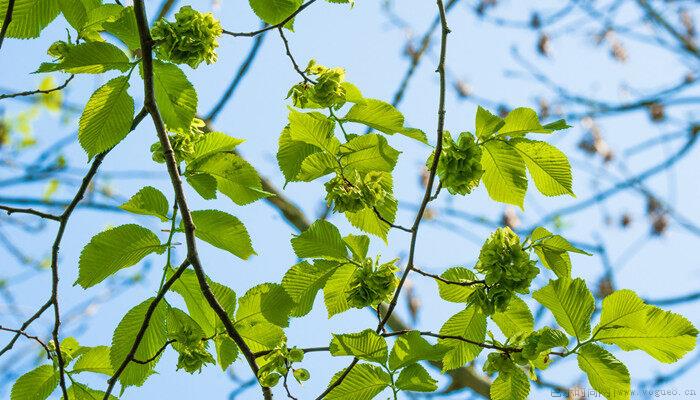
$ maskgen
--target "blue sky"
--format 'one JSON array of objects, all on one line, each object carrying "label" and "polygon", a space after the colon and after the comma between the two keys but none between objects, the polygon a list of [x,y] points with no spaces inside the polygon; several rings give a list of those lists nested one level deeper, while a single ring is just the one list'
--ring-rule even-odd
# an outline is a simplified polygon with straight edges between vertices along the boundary
[{"label": "blue sky", "polygon": [[[626,41],[630,59],[625,65],[612,61],[605,50],[595,48],[589,34],[554,39],[552,58],[539,57],[533,52],[536,36],[527,31],[498,27],[474,18],[465,1],[448,15],[450,27],[447,64],[452,76],[465,80],[479,96],[514,105],[535,106],[537,97],[551,94],[534,81],[503,72],[519,70],[510,51],[516,47],[552,79],[580,93],[614,101],[621,101],[621,81],[643,92],[670,85],[691,65],[647,45]],[[697,257],[693,256],[699,238],[673,224],[663,237],[646,241],[649,232],[642,196],[625,193],[564,219],[568,239],[595,244],[601,236],[615,265],[617,286],[634,289],[643,297],[660,298],[696,291],[700,279]],[[390,100],[409,62],[403,54],[406,33],[390,24],[377,2],[358,1],[354,8],[319,1],[299,16],[288,38],[296,59],[303,65],[311,57],[328,66],[344,66],[347,79],[357,85],[366,97]],[[275,161],[279,133],[286,122],[286,92],[297,80],[278,35],[269,34],[252,69],[214,125],[219,130],[247,141],[238,149],[263,174],[280,186],[284,182]],[[296,261],[288,241],[295,231],[264,201],[240,208],[225,198],[207,202],[192,193],[188,196],[193,209],[218,208],[238,216],[247,226],[258,255],[245,262],[203,243],[200,249],[207,273],[214,279],[231,286],[240,297],[251,286],[266,281],[279,282],[285,271]],[[482,187],[469,197],[442,197],[437,203],[439,220],[458,226],[458,231],[436,223],[426,223],[420,231],[416,265],[435,273],[454,265],[471,266],[490,228],[445,216],[440,210],[448,207],[498,220],[505,207],[490,200]],[[109,282],[86,290],[71,285],[77,276],[77,260],[84,243],[107,226],[137,221],[157,230],[167,228],[150,220],[117,213],[80,209],[71,221],[61,252],[61,303],[64,311],[108,290]],[[90,310],[90,318],[66,321],[63,333],[76,332],[85,345],[109,344],[114,327],[127,310],[155,293],[160,275],[160,259],[151,258],[152,267],[135,267],[118,274],[117,281],[144,270],[144,280],[128,288],[118,287],[115,298]],[[176,355],[169,350],[143,388],[127,390],[124,398],[226,398],[235,385],[227,375],[211,365],[198,375],[175,372]],[[572,156],[576,197],[546,198],[531,190],[521,217],[524,226],[532,225],[548,212],[586,198],[609,183],[594,178],[606,166],[575,149],[586,128],[576,119],[571,129],[549,139]],[[110,179],[109,184],[117,194],[127,198],[147,183],[172,196],[163,166],[151,162],[149,147],[157,138],[148,119],[109,155],[102,170],[109,172],[141,170],[154,172],[139,179]],[[0,58],[0,88],[23,91],[37,86],[42,77],[28,74],[49,57],[44,54],[51,41],[64,38],[67,25],[60,17],[34,41],[5,40]],[[199,113],[206,113],[217,100],[252,43],[252,39],[221,37],[217,64],[185,70],[199,93]],[[292,322],[287,334],[290,345],[324,346],[332,333],[351,332],[374,326],[374,316],[365,310],[355,310],[327,319],[320,295],[311,315]],[[668,173],[661,174],[646,182],[692,221],[700,221],[699,148],[695,148]],[[409,124],[435,136],[438,85],[433,48],[420,65],[400,108]],[[407,224],[420,197],[419,172],[430,149],[403,137],[390,137],[390,143],[402,152],[395,177],[395,194],[402,204],[397,221]],[[608,142],[617,153],[648,138],[680,129],[673,120],[660,127],[652,125],[644,112],[598,120]],[[435,331],[461,307],[438,299],[435,282],[415,276],[411,280],[423,304],[416,326]],[[313,378],[302,387],[292,386],[302,400],[319,394],[332,375],[350,361],[311,353],[303,363]],[[22,156],[31,161],[43,146],[77,130],[77,120],[43,112],[32,126],[40,145]],[[47,298],[50,278],[46,271],[9,286],[21,311],[27,316]],[[245,1],[222,0],[214,11],[226,29],[236,31],[256,30],[259,23]],[[448,94],[446,128],[454,133],[472,129],[476,104],[461,100],[451,90]],[[421,36],[436,14],[435,2],[410,0],[397,5],[397,11]],[[322,184],[292,183],[284,191],[311,217],[319,213],[324,195]],[[48,255],[53,228],[31,235],[0,223],[0,228],[27,252],[39,258]],[[644,379],[672,369],[639,352],[615,354],[629,366],[633,379]],[[108,76],[78,76],[66,91],[66,100],[82,106],[93,90],[108,80]],[[684,138],[625,160],[633,174],[659,162],[678,148]],[[603,270],[600,257],[573,256],[573,275],[584,277],[593,290]],[[401,231],[391,233],[388,245],[373,239],[372,250],[388,259],[406,254],[409,236]],[[545,373],[546,379],[568,385],[586,384],[572,359]],[[41,196],[46,182],[1,188],[0,196]],[[510,0],[496,11],[504,17],[524,19],[532,6]],[[2,250],[1,279],[21,276],[27,270]],[[76,142],[64,152],[73,167],[84,169],[88,160]],[[625,211],[636,217],[631,229],[605,225],[605,213],[616,218]],[[669,385],[673,388],[698,390],[697,368]],[[27,108],[27,103],[2,99],[0,111],[10,118]],[[672,308],[688,317],[697,326],[700,322],[700,310],[691,304]],[[30,329],[41,336],[50,329],[52,321],[48,314]],[[8,372],[22,373],[30,369],[34,359],[26,356]],[[18,325],[3,306],[0,300],[0,325]],[[331,217],[344,234],[354,232],[341,215]],[[244,380],[250,376],[246,365],[239,360],[232,370]],[[549,11],[559,8],[562,2],[538,1],[539,10]],[[143,93],[134,78],[131,92],[139,108]],[[697,110],[679,108],[674,111],[679,118],[697,116]],[[71,197],[73,186],[64,186],[53,196],[60,199]],[[36,352],[35,348],[23,341],[14,352]],[[212,9],[210,1],[195,1],[194,6],[202,11]],[[258,399],[255,387],[237,398]],[[538,288],[550,277],[545,272],[535,281]],[[4,167],[0,172],[2,179],[17,174]],[[150,13],[159,6],[160,1],[146,1]],[[8,396],[9,387],[0,387],[0,397]],[[101,389],[104,380],[89,378]],[[403,300],[397,310],[407,316]],[[543,391],[532,398],[550,397]],[[541,323],[552,323],[548,316]],[[8,335],[0,334],[3,344]]]}]

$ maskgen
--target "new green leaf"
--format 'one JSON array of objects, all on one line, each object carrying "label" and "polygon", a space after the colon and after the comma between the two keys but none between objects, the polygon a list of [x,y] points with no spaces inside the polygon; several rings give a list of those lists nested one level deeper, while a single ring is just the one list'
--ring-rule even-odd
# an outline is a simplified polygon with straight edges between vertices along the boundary
[{"label": "new green leaf", "polygon": [[522,158],[516,150],[504,141],[496,140],[492,140],[484,143],[481,162],[484,172],[482,179],[489,195],[495,201],[516,205],[522,209],[525,196],[528,184],[525,172],[525,164]]},{"label": "new green leaf", "polygon": [[192,219],[196,227],[195,232],[195,236],[216,247],[227,251],[242,259],[246,259],[255,253],[252,246],[250,237],[243,223],[237,218],[227,213],[217,210],[200,210],[191,212]]},{"label": "new green leaf", "polygon": [[595,390],[609,400],[629,400],[631,396],[630,379],[629,373],[625,365],[614,357],[611,353],[596,345],[589,344],[579,348],[577,357],[579,368],[585,372],[592,387]]},{"label": "new green leaf", "polygon": [[584,280],[580,278],[573,279],[561,278],[556,280],[550,280],[548,285],[533,293],[533,297],[552,312],[557,322],[566,332],[580,340],[585,340],[590,336],[591,332],[590,320],[594,309],[594,299]]},{"label": "new green leaf", "polygon": [[334,334],[329,347],[330,354],[334,356],[354,356],[361,359],[381,363],[386,362],[388,351],[386,340],[371,329],[367,329],[358,333],[340,334]]},{"label": "new green leaf", "polygon": [[12,400],[46,400],[58,385],[59,381],[58,373],[54,369],[53,365],[43,365],[21,376],[17,379],[12,387],[10,398]]},{"label": "new green leaf", "polygon": [[301,258],[322,258],[343,260],[347,258],[348,254],[345,243],[337,227],[325,220],[317,220],[306,230],[291,240],[292,246],[296,255]]},{"label": "new green leaf", "polygon": [[161,254],[166,250],[158,238],[152,231],[135,224],[128,224],[109,229],[94,236],[82,251],[79,262],[79,276],[76,282],[84,288],[94,286],[121,269],[134,265],[146,256],[155,252]]},{"label": "new green leaf", "polygon": [[129,87],[128,77],[122,76],[111,80],[95,91],[87,103],[79,121],[78,139],[82,147],[86,152],[89,158],[110,149],[124,139],[130,131],[134,115],[134,101],[127,91]]},{"label": "new green leaf", "polygon": [[439,339],[438,343],[449,348],[443,358],[443,372],[461,367],[476,358],[482,350],[482,347],[468,341],[481,343],[484,341],[486,333],[486,318],[479,308],[472,306],[461,311],[449,318],[442,327],[439,332],[441,336],[449,336],[455,338],[445,338]]},{"label": "new green leaf", "polygon": [[119,207],[121,209],[135,214],[156,216],[165,222],[169,219],[167,215],[169,206],[167,198],[157,189],[150,186],[146,186],[141,189],[126,202]]},{"label": "new green leaf", "polygon": [[[325,398],[329,400],[371,400],[391,384],[391,379],[389,375],[380,368],[369,364],[360,363],[354,366],[340,384],[332,389]],[[331,380],[331,384],[339,378],[343,371],[339,371]]]},{"label": "new green leaf", "polygon": [[431,377],[424,367],[419,364],[412,364],[402,370],[396,381],[396,387],[401,390],[423,392],[432,392],[437,390],[437,381]]}]

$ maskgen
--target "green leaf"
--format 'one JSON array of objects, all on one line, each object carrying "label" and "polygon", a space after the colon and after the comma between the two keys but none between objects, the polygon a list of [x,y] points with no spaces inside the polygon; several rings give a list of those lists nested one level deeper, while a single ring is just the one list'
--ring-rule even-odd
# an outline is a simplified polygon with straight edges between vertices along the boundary
[{"label": "green leaf", "polygon": [[290,109],[289,118],[289,135],[292,140],[310,144],[333,155],[335,155],[340,144],[337,138],[333,135],[334,125],[334,121],[319,113],[303,113]]},{"label": "green leaf", "polygon": [[483,149],[481,162],[484,172],[482,179],[489,195],[495,201],[516,205],[523,209],[523,204],[525,195],[527,188],[527,179],[525,173],[525,164],[518,152],[505,142],[498,140],[492,140],[483,144]]},{"label": "green leaf", "polygon": [[597,345],[587,344],[579,349],[577,359],[579,368],[585,372],[592,387],[595,390],[609,400],[614,400],[618,399],[629,400],[631,397],[630,376],[628,370],[624,364],[617,359],[610,353]]},{"label": "green leaf", "polygon": [[644,330],[648,312],[648,307],[640,297],[634,292],[630,290],[625,289],[618,290],[607,296],[603,300],[600,321],[594,329],[596,333],[600,330],[604,329],[622,327],[630,327]]},{"label": "green leaf", "polygon": [[349,309],[350,307],[347,300],[347,291],[348,291],[354,274],[356,270],[355,266],[351,264],[346,264],[338,267],[328,279],[324,287],[324,303],[325,303],[329,318],[335,315],[343,312]]},{"label": "green leaf", "polygon": [[12,400],[43,400],[48,398],[58,385],[59,381],[59,377],[57,373],[54,369],[53,365],[41,365],[35,369],[26,373],[17,379],[12,387],[10,398]]},{"label": "green leaf", "polygon": [[266,197],[270,196],[271,194],[263,190],[261,180],[255,169],[247,162],[236,154],[224,152],[219,152],[203,158],[195,163],[189,163],[187,176],[195,175],[199,173],[206,173],[214,177],[217,182],[217,187],[219,191],[228,197],[235,203],[239,205],[245,205]]},{"label": "green leaf", "polygon": [[194,153],[193,160],[189,163],[196,164],[211,155],[222,152],[233,152],[238,145],[244,142],[244,140],[232,137],[222,132],[209,132],[205,134],[203,139],[196,142],[194,146]]},{"label": "green leaf", "polygon": [[107,346],[98,346],[89,349],[78,358],[72,370],[73,373],[88,372],[93,372],[103,374],[109,376],[113,375],[113,370],[110,359],[110,348]]},{"label": "green leaf", "polygon": [[615,344],[625,351],[636,350],[642,350],[654,358],[664,363],[672,363],[677,361],[695,348],[698,332],[689,320],[682,316],[653,306],[647,306],[646,320],[642,326],[620,326],[613,323],[595,334],[596,339],[608,344]]},{"label": "green leaf", "polygon": [[245,324],[250,325],[260,322],[268,322],[281,327],[287,327],[289,323],[289,316],[293,303],[290,297],[281,285],[270,283],[265,283],[253,287],[246,292],[244,296],[239,299],[239,305],[236,315],[236,324]]},{"label": "green leaf", "polygon": [[491,136],[499,130],[506,123],[503,119],[491,113],[487,110],[479,106],[477,110],[476,117],[475,125],[476,129],[476,136],[482,140],[487,138]]},{"label": "green leaf", "polygon": [[[440,297],[446,301],[457,303],[466,303],[477,285],[463,286],[462,285],[450,284],[437,280],[437,283]],[[455,282],[472,282],[478,279],[476,275],[470,270],[466,268],[457,266],[459,267],[451,267],[441,274],[441,277],[447,280]]]},{"label": "green leaf", "polygon": [[[60,14],[59,5],[57,0],[15,0],[12,19],[7,29],[6,36],[10,38],[27,39],[39,37],[41,31],[53,21]],[[9,0],[0,0],[0,21],[4,21],[5,18]]]},{"label": "green leaf", "polygon": [[353,105],[343,119],[345,121],[360,123],[369,127],[387,134],[393,134],[399,132],[404,132],[404,118],[403,114],[390,104],[376,99],[365,99],[364,103]]},{"label": "green leaf", "polygon": [[[325,398],[329,400],[370,400],[374,398],[391,384],[391,379],[389,375],[380,368],[369,364],[359,363],[354,366],[340,384],[332,389]],[[340,370],[331,380],[331,384],[337,380],[345,370]]]},{"label": "green leaf", "polygon": [[111,80],[95,91],[87,103],[79,121],[78,139],[82,147],[90,158],[113,147],[125,138],[130,131],[134,115],[134,101],[127,91],[129,84],[127,76],[121,76]]},{"label": "green leaf", "polygon": [[491,317],[504,335],[508,338],[512,337],[520,333],[531,333],[534,329],[534,318],[529,308],[525,302],[518,297],[513,297],[504,312],[495,312]]},{"label": "green leaf", "polygon": [[295,180],[309,182],[333,172],[337,168],[338,163],[334,155],[323,152],[317,152],[306,157],[301,163],[300,168]]},{"label": "green leaf", "polygon": [[[186,270],[172,286],[172,290],[181,296],[186,304],[189,315],[193,318],[202,329],[207,337],[212,336],[224,330],[222,323],[203,295],[200,287],[198,279],[194,271]],[[226,286],[207,279],[207,281],[218,302],[224,309],[231,318],[235,310],[236,300],[236,295],[234,291]],[[169,270],[169,277],[173,271]]]},{"label": "green leaf", "polygon": [[392,172],[397,162],[400,152],[391,147],[385,138],[376,134],[368,134],[355,137],[340,147],[339,154],[344,171],[350,171],[355,170],[360,172],[377,171]]},{"label": "green leaf", "polygon": [[290,240],[295,253],[300,258],[318,258],[344,260],[348,258],[348,254],[345,243],[337,227],[331,223],[325,220],[317,220],[306,230]]},{"label": "green leaf", "polygon": [[[454,336],[481,343],[484,341],[486,333],[486,316],[476,307],[468,307],[449,318],[442,327],[439,333],[443,336]],[[462,340],[450,338],[451,339],[439,339],[438,344],[443,345],[449,348],[443,358],[443,372],[461,367],[475,358],[481,353],[482,347]]]},{"label": "green leaf", "polygon": [[72,27],[79,31],[85,23],[87,19],[87,13],[101,4],[101,0],[58,0],[59,5],[61,12]]},{"label": "green leaf", "polygon": [[[71,386],[67,390],[68,394],[68,398],[72,400],[99,400],[104,398],[105,392],[98,390],[93,389],[83,384],[77,382],[73,382]],[[109,395],[108,400],[118,400],[115,396]],[[61,399],[63,400],[63,396]]]},{"label": "green leaf", "polygon": [[252,352],[258,352],[270,350],[274,348],[286,339],[282,328],[269,322],[263,321],[259,321],[251,324],[244,323],[237,326],[238,331],[241,336],[249,347]]},{"label": "green leaf", "polygon": [[437,390],[437,381],[431,377],[429,373],[419,364],[412,364],[402,370],[396,381],[396,387],[401,390],[423,392],[432,392]]},{"label": "green leaf", "polygon": [[294,265],[286,272],[282,280],[282,286],[289,295],[295,304],[290,313],[292,317],[300,317],[308,314],[311,310],[318,291],[322,289],[325,285],[330,276],[334,273],[338,266],[338,263],[321,260],[316,260],[313,265],[307,262],[302,262]]},{"label": "green leaf", "polygon": [[504,123],[499,132],[500,135],[512,137],[522,136],[528,133],[551,133],[553,129],[546,129],[541,126],[536,112],[529,108],[522,107],[512,110],[504,119]]},{"label": "green leaf", "polygon": [[425,144],[429,144],[426,133],[419,129],[415,128],[404,127],[399,133],[403,135],[418,141]]},{"label": "green leaf", "polygon": [[364,235],[355,235],[351,234],[344,237],[343,240],[348,248],[352,253],[355,259],[359,261],[363,261],[367,256],[370,240],[368,236]]},{"label": "green leaf", "polygon": [[[204,338],[205,336],[202,328],[185,312],[177,308],[170,308],[167,319],[167,336],[168,340],[175,340],[172,346],[180,355],[189,356],[191,353],[186,344],[181,343],[177,341],[183,337]],[[214,360],[209,351],[205,351],[197,356],[203,365],[208,363],[215,364]],[[208,348],[209,342],[206,340],[202,341],[204,349]]]},{"label": "green leaf", "polygon": [[133,6],[132,6],[122,8],[118,17],[112,21],[108,20],[101,24],[103,29],[123,42],[132,51],[140,48],[140,41],[138,33],[138,29]]},{"label": "green leaf", "polygon": [[545,196],[557,196],[567,194],[575,197],[572,188],[572,180],[571,167],[568,159],[565,154],[553,146],[545,142],[525,139],[517,139],[509,142],[518,150],[527,167],[530,174],[538,190]]},{"label": "green leaf", "polygon": [[217,210],[199,210],[191,212],[192,219],[196,227],[195,232],[196,237],[218,248],[225,250],[242,259],[247,259],[252,255],[256,254],[252,246],[250,237],[243,223],[237,218],[227,213]]},{"label": "green leaf", "polygon": [[145,186],[135,194],[126,202],[118,207],[121,209],[135,214],[156,216],[164,222],[169,220],[168,215],[167,216],[169,207],[167,198],[156,188],[149,186]]},{"label": "green leaf", "polygon": [[[110,354],[111,365],[114,370],[118,369],[129,353],[146,315],[147,310],[155,298],[149,298],[127,312],[118,325],[114,332]],[[166,322],[168,314],[168,306],[165,301],[160,301],[156,306],[144,335],[134,355],[136,359],[144,361],[154,356],[167,340],[167,327]],[[146,364],[130,362],[124,370],[119,379],[122,386],[141,386],[151,374],[155,373],[154,369],[161,355]]]},{"label": "green leaf", "polygon": [[185,131],[189,131],[192,121],[196,114],[198,98],[195,90],[193,86],[189,81],[183,71],[176,65],[155,60],[153,64],[153,80],[156,103],[167,128],[170,130],[175,130],[180,129]]},{"label": "green leaf", "polygon": [[546,124],[542,127],[545,129],[554,131],[567,129],[572,127],[568,125],[564,119],[562,119]]},{"label": "green leaf", "polygon": [[505,372],[500,372],[498,376],[491,385],[490,392],[490,396],[492,400],[526,400],[530,390],[530,385],[526,375],[520,368],[513,368]]},{"label": "green leaf", "polygon": [[89,41],[102,42],[104,41],[100,34],[106,24],[117,21],[125,8],[117,4],[103,4],[93,9],[88,11],[86,21],[83,27],[79,31],[80,37]]},{"label": "green leaf", "polygon": [[214,340],[218,363],[218,364],[224,372],[238,357],[239,351],[238,347],[233,340],[229,337],[225,335],[218,335]]},{"label": "green leaf", "polygon": [[295,181],[301,171],[303,161],[312,154],[320,152],[319,148],[310,144],[292,139],[290,132],[289,127],[285,127],[279,138],[277,157],[278,164],[285,177],[286,182]]},{"label": "green leaf", "polygon": [[249,0],[249,4],[257,16],[265,22],[271,25],[276,25],[282,22],[295,12],[300,6],[302,2],[301,0]]},{"label": "green leaf", "polygon": [[209,174],[203,173],[195,173],[188,175],[186,175],[186,179],[189,185],[203,198],[209,200],[217,198],[217,183],[216,178]]},{"label": "green leaf", "polygon": [[568,252],[573,252],[590,256],[591,254],[575,247],[567,240],[561,236],[554,234],[542,227],[538,227],[532,233],[530,238],[533,243],[532,246],[535,252],[544,266],[554,271],[559,278],[570,278],[571,274],[571,261]]},{"label": "green leaf", "polygon": [[550,310],[553,314],[557,322],[566,332],[575,337],[580,341],[587,339],[591,332],[590,321],[594,308],[594,299],[584,280],[580,278],[573,279],[561,278],[556,280],[550,280],[548,285],[533,293],[533,298]]},{"label": "green leaf", "polygon": [[371,329],[366,329],[360,332],[344,334],[334,334],[329,346],[330,354],[334,356],[354,356],[364,360],[376,362],[382,364],[386,362],[388,351],[386,340]]},{"label": "green leaf", "polygon": [[132,66],[129,59],[125,53],[117,47],[112,44],[104,42],[86,42],[71,47],[69,51],[61,61],[57,63],[42,63],[36,72],[41,73],[45,72],[62,71],[73,74],[98,74],[112,70],[118,70],[122,72],[128,71]]},{"label": "green leaf", "polygon": [[79,276],[75,283],[85,288],[94,286],[121,269],[133,266],[146,256],[154,252],[161,254],[165,251],[165,247],[153,232],[136,224],[128,224],[112,228],[95,235],[82,251],[79,262]]},{"label": "green leaf", "polygon": [[424,360],[433,361],[437,361],[441,360],[445,352],[440,348],[431,344],[421,336],[419,331],[410,331],[400,335],[395,341],[389,356],[388,365],[391,370],[395,371],[408,365]]}]

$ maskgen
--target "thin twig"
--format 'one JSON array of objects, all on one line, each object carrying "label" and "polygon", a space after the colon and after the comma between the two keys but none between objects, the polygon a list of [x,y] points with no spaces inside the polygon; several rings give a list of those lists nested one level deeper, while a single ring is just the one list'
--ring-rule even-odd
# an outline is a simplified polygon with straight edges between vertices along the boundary
[{"label": "thin twig", "polygon": [[305,9],[317,0],[310,0],[303,4],[295,11],[282,21],[276,25],[272,25],[259,29],[255,31],[247,32],[234,32],[226,30],[223,30],[223,34],[225,34],[236,37],[253,37],[275,28],[283,27]]},{"label": "thin twig", "polygon": [[[386,323],[390,319],[395,308],[401,291],[413,267],[417,240],[418,229],[423,218],[425,209],[430,200],[438,164],[442,150],[442,142],[445,118],[445,105],[446,89],[445,66],[447,43],[447,36],[450,31],[447,24],[445,8],[442,0],[436,0],[440,17],[441,33],[440,60],[436,71],[439,76],[440,85],[439,92],[437,134],[437,142],[429,175],[422,201],[411,229],[411,237],[407,267],[402,276],[392,299],[383,318],[379,323],[375,331],[378,333],[382,332]],[[344,380],[359,360],[356,356],[350,364],[333,383],[316,398],[316,400],[322,399],[325,397]]]},{"label": "thin twig", "polygon": [[26,91],[17,93],[7,94],[0,94],[0,100],[8,98],[12,98],[26,96],[30,96],[40,94],[48,94],[57,91],[59,91],[67,87],[70,82],[74,79],[75,75],[71,74],[64,82],[64,83],[56,87],[49,89],[41,89],[30,91]]},{"label": "thin twig", "polygon": [[[156,102],[154,89],[152,49],[153,43],[150,33],[145,9],[144,0],[134,0],[134,7],[143,56],[142,60],[144,87],[144,106],[150,115],[155,127],[159,141],[162,147],[167,169],[182,217],[187,249],[187,258],[193,268],[203,295],[225,327],[227,333],[240,349],[249,365],[254,375],[257,376],[259,368],[249,346],[238,332],[227,313],[219,303],[209,284],[198,254],[195,233],[195,226],[185,195],[176,158]],[[265,400],[272,400],[272,395],[270,388],[260,385]],[[103,399],[108,400],[108,392]]]},{"label": "thin twig", "polygon": [[414,266],[413,266],[412,270],[421,275],[432,278],[438,281],[442,282],[446,284],[461,286],[467,287],[481,284],[482,285],[486,285],[486,280],[462,281],[455,281],[446,279],[438,275],[429,273],[422,270]]},{"label": "thin twig", "polygon": [[41,218],[48,219],[56,221],[60,221],[60,216],[54,215],[55,214],[50,214],[35,210],[31,208],[17,208],[8,206],[0,205],[0,210],[4,210],[9,215],[16,213],[20,213],[29,214],[41,217]]},{"label": "thin twig", "polygon": [[15,329],[4,327],[0,324],[0,331],[12,332],[25,337],[28,339],[33,340],[43,347],[47,355],[47,357],[50,361],[52,359],[51,352],[47,345],[39,338],[36,336],[30,335],[22,330]]}]

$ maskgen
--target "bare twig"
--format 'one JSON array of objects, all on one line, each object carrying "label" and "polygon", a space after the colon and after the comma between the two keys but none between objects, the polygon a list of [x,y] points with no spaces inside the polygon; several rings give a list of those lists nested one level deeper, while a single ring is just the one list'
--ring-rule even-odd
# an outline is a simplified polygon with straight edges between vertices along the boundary
[{"label": "bare twig", "polygon": [[283,27],[305,9],[317,0],[310,0],[303,4],[295,11],[282,21],[277,24],[264,27],[255,31],[245,32],[234,32],[226,30],[223,30],[223,34],[225,34],[236,37],[253,37],[263,33],[272,29]]},{"label": "bare twig", "polygon": [[49,89],[40,89],[31,91],[27,91],[9,94],[0,94],[0,100],[8,98],[12,98],[26,96],[30,96],[40,94],[48,94],[57,91],[59,91],[67,87],[70,82],[74,79],[75,75],[71,74],[64,82],[64,83],[56,87]]}]

